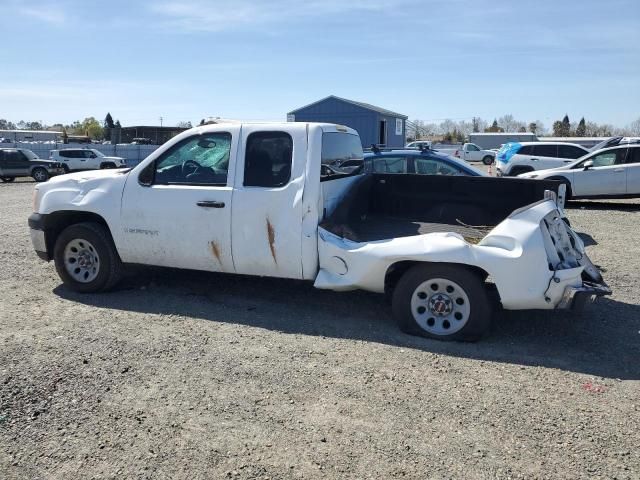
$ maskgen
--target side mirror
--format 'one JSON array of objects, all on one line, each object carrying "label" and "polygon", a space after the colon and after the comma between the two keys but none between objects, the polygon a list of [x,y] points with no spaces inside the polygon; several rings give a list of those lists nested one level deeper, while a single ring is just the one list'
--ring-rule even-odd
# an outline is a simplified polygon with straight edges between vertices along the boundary
[{"label": "side mirror", "polygon": [[586,161],[583,166],[583,170],[586,171],[590,169],[594,166],[594,164],[592,160],[588,160],[590,161]]},{"label": "side mirror", "polygon": [[142,186],[148,187],[152,185],[154,180],[155,166],[155,162],[152,162],[144,168],[140,173],[138,177],[138,183]]}]

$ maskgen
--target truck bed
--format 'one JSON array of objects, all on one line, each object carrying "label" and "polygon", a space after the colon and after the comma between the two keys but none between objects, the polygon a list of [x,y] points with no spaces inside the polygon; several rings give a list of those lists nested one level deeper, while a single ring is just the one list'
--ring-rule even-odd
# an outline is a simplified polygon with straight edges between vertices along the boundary
[{"label": "truck bed", "polygon": [[366,242],[433,233],[440,232],[452,232],[460,234],[470,243],[476,243],[484,237],[491,230],[492,226],[486,226],[476,227],[459,224],[438,223],[422,221],[418,219],[413,219],[380,215],[368,215],[363,219],[357,220],[350,225],[352,239],[361,242]]},{"label": "truck bed", "polygon": [[493,227],[505,219],[515,210],[543,199],[545,190],[558,191],[559,182],[528,179],[404,174],[365,174],[351,182],[331,212],[327,212],[320,226],[340,236],[355,241],[366,242],[438,232],[457,232],[474,244],[485,236]]}]

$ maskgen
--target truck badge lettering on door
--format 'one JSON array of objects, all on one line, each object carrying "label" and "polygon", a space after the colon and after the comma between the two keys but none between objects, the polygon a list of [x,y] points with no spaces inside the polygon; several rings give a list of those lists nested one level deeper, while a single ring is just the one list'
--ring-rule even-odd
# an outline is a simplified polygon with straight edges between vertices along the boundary
[{"label": "truck badge lettering on door", "polygon": [[159,235],[159,231],[155,230],[150,230],[135,228],[125,228],[125,233],[132,234],[139,234],[149,236],[157,236]]}]

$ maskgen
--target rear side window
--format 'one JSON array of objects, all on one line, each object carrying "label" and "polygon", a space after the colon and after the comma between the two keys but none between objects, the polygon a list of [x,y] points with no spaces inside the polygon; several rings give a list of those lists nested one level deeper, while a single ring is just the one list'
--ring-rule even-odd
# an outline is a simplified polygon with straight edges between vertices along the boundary
[{"label": "rear side window", "polygon": [[460,169],[446,162],[436,159],[426,158],[415,159],[416,173],[426,175],[462,175],[463,173]]},{"label": "rear side window", "polygon": [[533,149],[535,156],[550,157],[558,157],[558,149],[557,145],[535,145]]},{"label": "rear side window", "polygon": [[579,148],[571,145],[559,145],[558,148],[558,155],[560,158],[573,159],[577,159],[588,153]]},{"label": "rear side window", "polygon": [[532,155],[533,153],[533,147],[529,145],[527,146],[523,146],[518,150],[518,154],[523,155]]},{"label": "rear side window", "polygon": [[322,149],[321,160],[322,164],[342,164],[349,160],[363,160],[364,154],[359,136],[347,133],[333,132],[324,132],[322,138]]},{"label": "rear side window", "polygon": [[379,157],[373,159],[373,172],[378,173],[391,173],[395,174],[402,173],[407,173],[407,161],[406,157],[392,157]]},{"label": "rear side window", "polygon": [[264,187],[271,188],[284,186],[289,182],[291,175],[293,147],[292,137],[287,132],[256,132],[249,134],[246,145],[244,180],[243,186],[254,187]]},{"label": "rear side window", "polygon": [[630,148],[627,155],[626,163],[640,163],[640,148]]}]

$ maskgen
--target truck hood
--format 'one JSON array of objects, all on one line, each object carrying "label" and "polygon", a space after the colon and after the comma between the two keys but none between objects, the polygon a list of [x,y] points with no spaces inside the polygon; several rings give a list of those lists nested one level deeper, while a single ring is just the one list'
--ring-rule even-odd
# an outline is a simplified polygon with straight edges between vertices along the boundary
[{"label": "truck hood", "polygon": [[58,210],[61,203],[68,210],[82,209],[92,211],[89,206],[96,203],[99,198],[107,202],[119,201],[130,169],[105,169],[80,172],[56,176],[46,182],[38,184],[35,188],[35,211],[44,214]]}]

